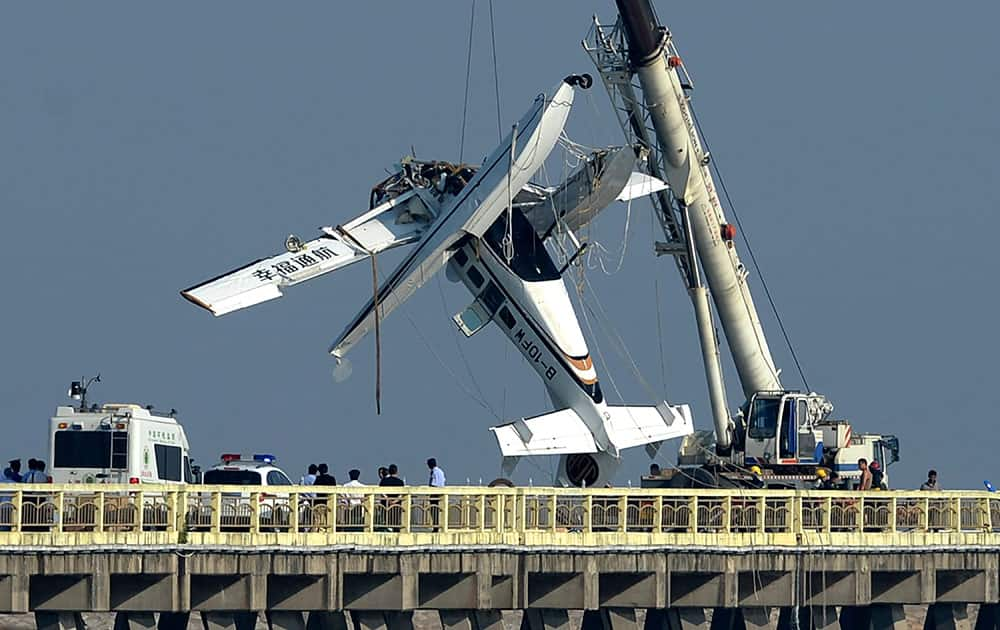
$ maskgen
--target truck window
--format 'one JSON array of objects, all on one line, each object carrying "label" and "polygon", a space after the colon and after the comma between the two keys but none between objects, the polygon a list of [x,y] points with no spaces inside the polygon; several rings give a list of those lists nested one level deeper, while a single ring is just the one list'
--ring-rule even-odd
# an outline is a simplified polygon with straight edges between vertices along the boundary
[{"label": "truck window", "polygon": [[159,480],[174,481],[181,481],[182,477],[182,453],[180,447],[160,444],[154,444],[154,451]]},{"label": "truck window", "polygon": [[53,467],[60,468],[74,468],[107,469],[111,463],[111,431],[57,431],[54,435],[54,455]]},{"label": "truck window", "polygon": [[215,485],[261,485],[261,477],[258,472],[250,470],[216,470],[205,471],[204,478],[204,484]]},{"label": "truck window", "polygon": [[770,398],[756,398],[753,403],[750,413],[748,432],[749,437],[756,439],[770,439],[775,437],[777,432],[778,412],[780,405],[780,399]]},{"label": "truck window", "polygon": [[779,457],[784,458],[795,458],[796,440],[798,430],[795,423],[794,410],[794,400],[789,399],[785,401],[782,420],[782,431],[779,442]]}]

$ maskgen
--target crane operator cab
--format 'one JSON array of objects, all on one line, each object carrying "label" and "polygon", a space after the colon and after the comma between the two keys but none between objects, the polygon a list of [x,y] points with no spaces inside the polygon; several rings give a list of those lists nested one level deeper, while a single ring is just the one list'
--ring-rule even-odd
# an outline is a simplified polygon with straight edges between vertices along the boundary
[{"label": "crane operator cab", "polygon": [[832,404],[822,395],[788,391],[760,392],[753,395],[742,411],[745,419],[745,464],[791,471],[798,467],[813,467],[824,464],[824,429],[820,426],[832,410]]}]

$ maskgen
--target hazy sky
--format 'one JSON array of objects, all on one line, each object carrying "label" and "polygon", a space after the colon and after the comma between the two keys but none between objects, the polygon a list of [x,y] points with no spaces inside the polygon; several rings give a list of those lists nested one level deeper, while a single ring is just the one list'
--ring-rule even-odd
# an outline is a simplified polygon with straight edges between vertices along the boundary
[{"label": "hazy sky", "polygon": [[[365,210],[370,187],[412,146],[420,158],[458,158],[470,6],[467,2],[6,3],[0,8],[0,266],[5,270],[5,298],[0,309],[0,459],[43,454],[49,417],[75,378],[101,372],[92,397],[179,409],[195,456],[203,465],[216,462],[220,451],[273,452],[296,479],[304,465],[325,460],[339,477],[355,466],[371,481],[377,464],[397,462],[410,481],[426,481],[424,458],[436,455],[453,483],[498,475],[500,458],[487,426],[551,410],[540,381],[495,327],[459,340],[449,317],[471,301],[465,289],[440,275],[383,324],[383,415],[374,415],[374,345],[371,339],[353,350],[354,376],[342,385],[332,381],[327,347],[370,294],[370,270],[365,264],[291,289],[283,299],[216,319],[178,295],[179,290],[282,248],[286,234],[314,235]],[[996,466],[997,265],[991,252],[996,232],[995,148],[1000,140],[996,28],[1000,7],[991,3],[656,3],[696,82],[694,105],[813,388],[826,394],[858,431],[893,433],[900,438],[903,461],[892,469],[894,486],[917,486],[928,466],[938,468],[943,486],[979,488],[986,477],[1000,480]],[[585,328],[611,403],[651,404],[655,395],[692,403],[698,428],[712,428],[691,308],[671,260],[655,258],[649,202],[634,203],[626,242],[624,205],[611,206],[592,227],[589,235],[607,249],[606,265],[613,272],[627,242],[620,271],[608,276],[600,268],[586,271],[585,301],[602,305],[654,391],[647,389],[618,354],[606,327]],[[527,108],[535,94],[571,72],[594,71],[580,44],[593,14],[614,21],[614,4],[609,0],[495,3],[502,120],[505,129]],[[478,1],[466,159],[479,159],[497,144],[486,0]],[[623,141],[600,84],[578,95],[567,133],[588,146]],[[800,386],[755,274],[750,279],[785,385]],[[618,481],[636,478],[649,462],[642,449],[630,450]],[[518,479],[549,482],[551,462],[522,462]],[[564,158],[558,151],[550,164],[551,180],[558,178]],[[665,444],[660,461],[674,460],[676,444]],[[730,399],[740,390],[728,366]]]}]

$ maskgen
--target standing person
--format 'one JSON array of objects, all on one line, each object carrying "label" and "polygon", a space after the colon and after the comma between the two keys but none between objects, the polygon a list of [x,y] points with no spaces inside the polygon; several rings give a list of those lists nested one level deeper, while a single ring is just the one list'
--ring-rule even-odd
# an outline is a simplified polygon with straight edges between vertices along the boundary
[{"label": "standing person", "polygon": [[329,468],[326,463],[322,463],[317,466],[318,474],[313,485],[322,486],[336,486],[337,484],[335,477],[329,474]]},{"label": "standing person", "polygon": [[435,458],[430,458],[426,461],[430,472],[429,481],[429,485],[433,487],[445,487],[446,481],[444,471],[438,466]]},{"label": "standing person", "polygon": [[[432,487],[442,488],[446,486],[446,481],[444,471],[438,466],[435,458],[430,458],[426,461],[429,471],[429,485]],[[428,498],[428,509],[434,533],[439,530],[438,526],[442,510],[442,501],[440,496],[432,496]],[[445,507],[445,517],[447,515]]]},{"label": "standing person", "polygon": [[884,474],[878,461],[872,461],[869,467],[872,477],[872,488],[882,490],[887,489],[884,482]]},{"label": "standing person", "polygon": [[22,483],[43,483],[47,482],[47,478],[45,474],[39,470],[39,461],[31,457],[28,462],[28,471],[22,478]]},{"label": "standing person", "polygon": [[858,468],[861,473],[859,481],[858,490],[863,491],[871,490],[872,484],[872,474],[869,469],[867,460],[861,457],[858,461]]},{"label": "standing person", "polygon": [[[364,486],[365,484],[360,481],[360,470],[356,469],[353,469],[348,472],[349,477],[349,481],[344,484],[344,487],[353,487]],[[345,495],[351,505],[360,505],[362,495],[356,494]]]},{"label": "standing person", "polygon": [[[402,523],[402,503],[397,495],[385,495],[381,500],[381,504],[383,513],[379,521],[389,526],[388,531],[398,531]],[[406,484],[398,476],[398,466],[395,464],[390,464],[386,470],[386,475],[382,477],[379,483],[379,487],[402,487]]]},{"label": "standing person", "polygon": [[380,466],[377,470],[377,474],[379,482],[379,485],[381,485],[382,480],[388,476],[388,468],[384,466]]},{"label": "standing person", "polygon": [[314,485],[318,474],[318,466],[314,464],[310,464],[307,469],[307,474],[303,477],[301,481],[302,485]]},{"label": "standing person", "polygon": [[400,487],[406,486],[405,485],[404,481],[398,477],[398,466],[395,464],[391,464],[387,469],[387,475],[380,481],[379,486]]},{"label": "standing person", "polygon": [[936,470],[932,469],[927,472],[927,480],[920,486],[920,490],[925,491],[936,491],[941,489],[938,483],[938,474]]},{"label": "standing person", "polygon": [[2,481],[17,483],[22,481],[22,477],[20,473],[21,467],[21,462],[19,459],[9,460],[9,465],[3,470],[2,477]]},{"label": "standing person", "polygon": [[[341,528],[345,531],[362,531],[365,523],[365,516],[362,505],[363,501],[363,494],[344,494],[342,501],[346,511],[346,527]],[[360,470],[356,469],[351,469],[348,473],[349,481],[344,484],[344,487],[358,487],[366,485],[360,481]]]}]

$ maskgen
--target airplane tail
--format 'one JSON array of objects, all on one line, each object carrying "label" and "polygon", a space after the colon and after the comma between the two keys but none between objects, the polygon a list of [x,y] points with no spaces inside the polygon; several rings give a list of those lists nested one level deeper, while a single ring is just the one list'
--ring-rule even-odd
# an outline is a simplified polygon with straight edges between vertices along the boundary
[{"label": "airplane tail", "polygon": [[[540,455],[562,455],[578,453],[595,453],[600,450],[594,438],[593,432],[571,407],[554,412],[529,418],[525,418],[491,428],[498,442],[504,457],[518,457]],[[632,447],[660,443],[666,440],[686,436],[694,431],[689,405],[669,405],[664,402],[654,406],[608,406],[605,410],[604,430],[613,447],[619,450]]]}]

